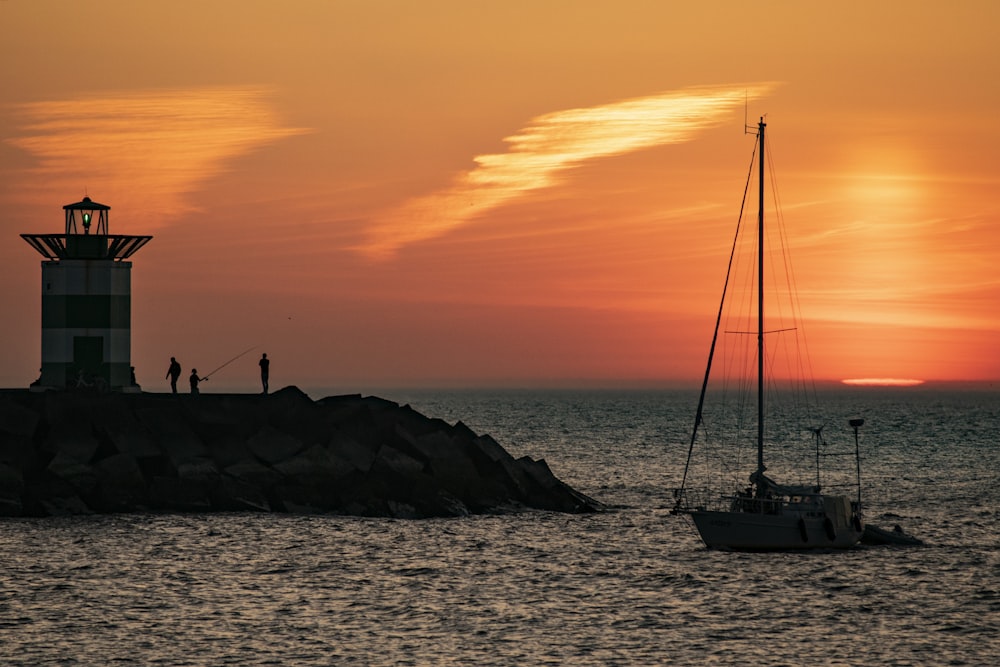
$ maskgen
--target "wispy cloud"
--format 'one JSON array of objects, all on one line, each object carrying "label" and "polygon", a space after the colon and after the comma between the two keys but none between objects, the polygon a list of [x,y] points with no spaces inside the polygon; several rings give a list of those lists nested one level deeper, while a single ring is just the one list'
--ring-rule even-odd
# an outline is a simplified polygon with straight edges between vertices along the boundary
[{"label": "wispy cloud", "polygon": [[557,184],[565,171],[586,161],[622,154],[650,147],[687,141],[699,131],[719,123],[725,114],[751,100],[766,94],[775,87],[770,82],[749,85],[689,88],[592,107],[564,110],[537,117],[515,135],[505,138],[510,150],[501,154],[481,155],[474,158],[475,167],[457,176],[448,188],[407,201],[374,221],[360,250],[373,258],[387,258],[406,245],[443,235],[472,221],[478,216],[531,192]]},{"label": "wispy cloud", "polygon": [[116,203],[107,197],[128,197],[130,193],[141,193],[142,209],[152,215],[154,224],[167,213],[191,209],[182,197],[225,168],[225,161],[261,146],[307,130],[283,127],[267,100],[270,90],[253,87],[223,87],[188,90],[161,90],[83,96],[79,98],[23,104],[18,109],[22,123],[15,136],[7,142],[29,153],[38,161],[32,175],[48,192],[60,187],[62,197],[82,195],[85,187],[98,200]]}]

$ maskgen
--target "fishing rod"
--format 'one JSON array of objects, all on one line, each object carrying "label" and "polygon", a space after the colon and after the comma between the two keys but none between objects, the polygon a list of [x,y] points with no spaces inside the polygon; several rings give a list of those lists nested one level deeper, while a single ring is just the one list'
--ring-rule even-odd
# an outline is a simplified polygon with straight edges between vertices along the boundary
[{"label": "fishing rod", "polygon": [[206,380],[212,375],[231,363],[236,360],[255,349],[261,346],[255,345],[242,352],[213,370],[203,377],[202,380]]}]

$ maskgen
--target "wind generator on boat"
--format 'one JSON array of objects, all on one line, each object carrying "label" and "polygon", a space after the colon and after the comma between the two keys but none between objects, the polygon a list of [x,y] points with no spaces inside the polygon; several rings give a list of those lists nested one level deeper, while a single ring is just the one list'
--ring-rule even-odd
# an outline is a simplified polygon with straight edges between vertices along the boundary
[{"label": "wind generator on boat", "polygon": [[856,499],[843,495],[822,494],[818,470],[822,427],[805,427],[816,436],[817,484],[780,484],[766,475],[765,442],[769,434],[765,424],[769,381],[767,372],[771,367],[765,340],[770,336],[796,330],[792,328],[765,329],[765,127],[763,116],[755,128],[759,150],[759,206],[756,231],[756,286],[754,292],[755,327],[750,331],[727,331],[723,333],[755,339],[755,350],[751,347],[749,358],[755,357],[756,382],[742,384],[751,391],[756,390],[756,466],[749,476],[749,486],[738,485],[726,491],[695,491],[689,488],[689,474],[692,470],[692,453],[705,422],[705,402],[727,299],[737,243],[733,247],[697,410],[681,486],[675,490],[676,504],[672,513],[691,517],[704,543],[711,548],[762,551],[851,547],[859,541],[864,531],[860,487],[860,460],[857,432],[864,420],[850,420],[855,433]]}]

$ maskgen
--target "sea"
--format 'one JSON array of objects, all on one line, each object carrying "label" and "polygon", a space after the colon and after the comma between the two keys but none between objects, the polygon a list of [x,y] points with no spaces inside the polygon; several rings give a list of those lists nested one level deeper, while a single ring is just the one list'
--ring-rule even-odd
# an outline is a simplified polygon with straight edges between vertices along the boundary
[{"label": "sea", "polygon": [[706,550],[689,519],[671,514],[693,426],[696,391],[667,390],[383,390],[376,395],[492,436],[514,455],[544,459],[561,480],[607,505],[607,511],[580,516],[540,511],[447,519],[411,520],[251,513],[122,515],[0,520],[0,665],[1000,665],[1000,390],[923,388],[846,388],[822,392],[844,422],[827,425],[825,437],[855,444],[846,419],[864,417],[859,439],[866,519],[886,529],[898,525],[924,542],[923,547],[859,546],[842,552],[742,553]]}]

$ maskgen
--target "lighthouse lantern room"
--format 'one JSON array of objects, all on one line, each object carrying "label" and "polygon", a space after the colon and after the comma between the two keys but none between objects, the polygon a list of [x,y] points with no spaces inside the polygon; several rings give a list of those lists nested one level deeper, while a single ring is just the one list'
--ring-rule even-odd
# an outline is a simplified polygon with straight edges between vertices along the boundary
[{"label": "lighthouse lantern room", "polygon": [[81,201],[65,206],[65,234],[20,234],[44,259],[42,263],[41,334],[41,377],[31,388],[40,390],[89,388],[128,392],[138,390],[131,372],[130,342],[131,308],[131,261],[125,261],[145,245],[153,236],[113,235],[108,232],[109,206],[92,201],[88,196]]}]

